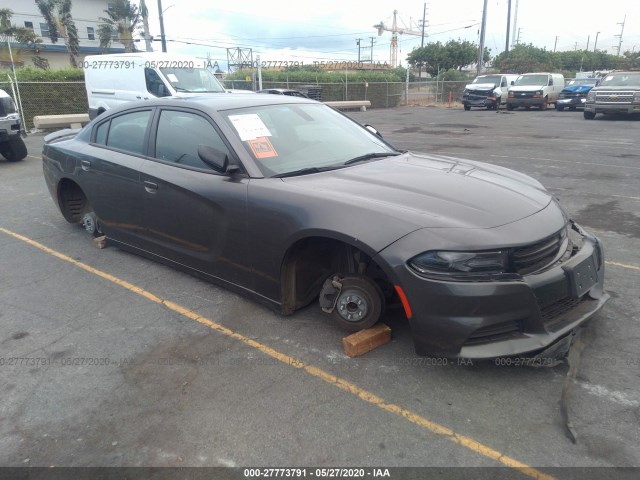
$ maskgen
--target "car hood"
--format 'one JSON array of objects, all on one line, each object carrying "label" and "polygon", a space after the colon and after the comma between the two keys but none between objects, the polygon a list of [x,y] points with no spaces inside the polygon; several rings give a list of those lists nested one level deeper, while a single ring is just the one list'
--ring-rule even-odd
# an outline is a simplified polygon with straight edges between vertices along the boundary
[{"label": "car hood", "polygon": [[471,90],[490,90],[495,88],[497,84],[491,83],[479,83],[475,84],[469,84],[464,88]]},{"label": "car hood", "polygon": [[593,87],[592,85],[573,85],[565,87],[562,91],[563,92],[568,92],[585,93],[589,92]]},{"label": "car hood", "polygon": [[333,202],[337,215],[352,215],[356,219],[365,219],[368,213],[375,212],[376,221],[383,225],[384,215],[395,221],[403,220],[415,228],[435,227],[466,228],[490,228],[514,222],[534,214],[543,209],[552,201],[551,195],[535,180],[523,174],[498,166],[448,157],[409,153],[401,155],[332,171],[282,179],[289,187],[302,189],[300,194],[317,197],[317,201],[325,204]]}]

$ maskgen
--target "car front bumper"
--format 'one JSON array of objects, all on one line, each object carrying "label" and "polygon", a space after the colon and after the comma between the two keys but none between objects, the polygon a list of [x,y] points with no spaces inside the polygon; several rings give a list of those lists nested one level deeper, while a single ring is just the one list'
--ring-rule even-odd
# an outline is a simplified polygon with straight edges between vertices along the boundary
[{"label": "car front bumper", "polygon": [[[434,357],[485,359],[507,356],[533,356],[567,337],[604,306],[609,297],[604,291],[604,256],[602,247],[596,237],[581,230],[583,240],[580,250],[564,262],[539,273],[521,276],[521,280],[468,282],[437,280],[420,276],[406,265],[393,268],[413,313],[409,321],[417,354]],[[577,287],[586,274],[592,275],[593,279]]]},{"label": "car front bumper", "polygon": [[586,97],[571,97],[567,98],[559,98],[556,103],[556,106],[565,107],[584,107],[586,101]]},{"label": "car front bumper", "polygon": [[540,106],[544,103],[545,99],[541,97],[526,97],[520,98],[516,97],[512,97],[507,99],[507,105],[516,107],[525,106]]},{"label": "car front bumper", "polygon": [[618,103],[598,103],[600,104],[592,103],[585,103],[584,108],[585,112],[601,113],[616,114],[635,114],[640,113],[640,104]]}]

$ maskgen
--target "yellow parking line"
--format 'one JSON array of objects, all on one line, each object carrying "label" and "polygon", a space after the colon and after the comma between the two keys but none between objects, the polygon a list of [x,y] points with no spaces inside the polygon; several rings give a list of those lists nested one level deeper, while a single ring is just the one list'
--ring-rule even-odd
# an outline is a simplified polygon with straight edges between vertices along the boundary
[{"label": "yellow parking line", "polygon": [[640,266],[633,265],[621,263],[619,262],[609,261],[605,261],[605,265],[615,266],[624,268],[636,270],[640,270]]},{"label": "yellow parking line", "polygon": [[151,301],[160,304],[173,311],[243,343],[285,364],[304,371],[309,374],[355,396],[368,403],[388,412],[404,418],[432,433],[443,437],[474,452],[498,462],[507,467],[515,469],[527,476],[537,480],[555,480],[555,478],[499,452],[469,437],[459,434],[452,430],[395,404],[387,402],[380,397],[350,382],[321,369],[290,356],[249,338],[175,303],[155,295],[131,283],[85,264],[29,238],[1,227],[0,232],[26,243],[57,258],[65,261],[116,284]]}]

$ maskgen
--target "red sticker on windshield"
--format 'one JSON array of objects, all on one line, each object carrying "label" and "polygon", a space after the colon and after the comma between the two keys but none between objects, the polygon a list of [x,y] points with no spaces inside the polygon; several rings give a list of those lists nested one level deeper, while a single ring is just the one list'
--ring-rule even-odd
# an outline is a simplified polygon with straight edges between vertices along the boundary
[{"label": "red sticker on windshield", "polygon": [[248,143],[256,159],[261,159],[266,158],[277,157],[278,155],[273,146],[267,137],[261,137],[252,140],[248,140],[247,144]]}]

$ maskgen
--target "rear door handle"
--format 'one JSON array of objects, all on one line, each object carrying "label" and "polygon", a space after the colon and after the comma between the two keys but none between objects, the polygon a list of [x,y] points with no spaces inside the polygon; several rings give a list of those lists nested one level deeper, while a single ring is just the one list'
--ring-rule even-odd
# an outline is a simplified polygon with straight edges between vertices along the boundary
[{"label": "rear door handle", "polygon": [[87,171],[89,171],[91,168],[91,162],[87,160],[82,160],[81,162],[81,166],[82,170]]},{"label": "rear door handle", "polygon": [[145,190],[149,193],[156,193],[158,189],[158,185],[155,183],[147,181],[142,182],[144,183]]}]

